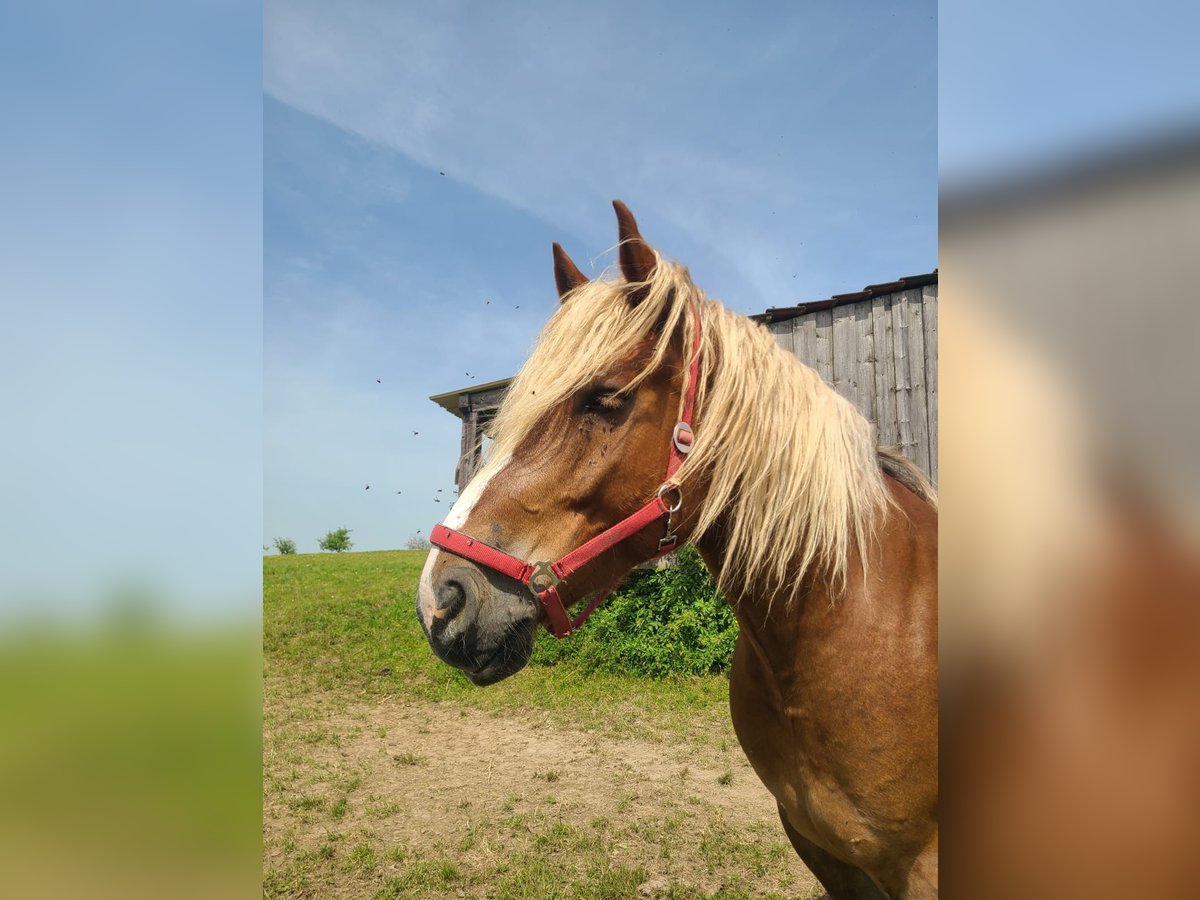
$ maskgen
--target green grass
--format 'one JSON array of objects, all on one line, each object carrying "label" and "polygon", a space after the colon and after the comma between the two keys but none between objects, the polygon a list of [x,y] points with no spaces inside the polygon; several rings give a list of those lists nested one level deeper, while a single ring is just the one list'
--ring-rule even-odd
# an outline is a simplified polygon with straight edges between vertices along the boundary
[{"label": "green grass", "polygon": [[427,759],[420,755],[409,751],[405,751],[393,757],[394,761],[399,765],[414,766],[427,765]]},{"label": "green grass", "polygon": [[[607,842],[558,824],[538,837],[531,849],[516,852],[470,872],[449,856],[414,859],[402,849],[384,854],[382,861],[374,848],[364,843],[357,846],[342,860],[330,845],[322,845],[317,852],[302,854],[291,866],[268,872],[264,879],[264,898],[323,894],[320,887],[339,874],[370,886],[362,895],[379,900],[455,896],[460,892],[506,900],[637,900],[648,875],[644,868],[611,861]],[[744,865],[752,876],[743,883],[727,883],[712,894],[665,879],[653,896],[684,900],[779,898],[781,893],[760,893],[754,880],[770,874],[784,848],[774,843],[763,851],[728,834],[714,835],[713,841],[732,842],[732,847],[718,850],[721,863],[732,857]]]},{"label": "green grass", "polygon": [[357,846],[351,851],[350,856],[344,867],[345,871],[361,875],[369,875],[374,872],[377,866],[376,854],[374,848],[367,844],[362,844]]},{"label": "green grass", "polygon": [[[398,695],[428,701],[452,701],[461,706],[493,712],[540,709],[560,723],[612,733],[659,735],[665,727],[681,736],[703,741],[713,721],[727,717],[728,681],[724,675],[680,676],[657,679],[603,672],[586,672],[572,665],[570,659],[548,660],[536,649],[530,666],[516,675],[484,690],[474,686],[459,672],[434,657],[416,620],[415,591],[427,551],[383,551],[362,553],[293,555],[264,557],[263,639],[265,676],[275,690],[300,696],[319,691],[341,691],[380,696]],[[318,721],[304,734],[307,741],[337,743]]]}]

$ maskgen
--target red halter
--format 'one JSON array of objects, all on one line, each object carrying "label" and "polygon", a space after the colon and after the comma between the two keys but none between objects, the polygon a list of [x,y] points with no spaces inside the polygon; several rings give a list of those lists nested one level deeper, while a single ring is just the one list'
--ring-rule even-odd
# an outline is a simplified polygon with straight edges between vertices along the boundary
[{"label": "red halter", "polygon": [[[430,536],[431,543],[449,552],[501,573],[524,584],[544,607],[549,621],[548,629],[559,639],[579,628],[609,594],[600,594],[575,618],[571,619],[558,590],[570,575],[604,552],[666,517],[666,534],[659,542],[658,550],[649,558],[656,559],[676,548],[677,536],[672,529],[672,516],[682,506],[682,491],[672,478],[692,448],[694,434],[691,425],[699,368],[700,319],[693,305],[693,347],[688,387],[680,421],[674,426],[666,477],[653,499],[632,514],[554,562],[541,561],[529,564],[485,543],[441,524],[435,525]],[[668,503],[665,498],[674,493],[674,502]]]}]

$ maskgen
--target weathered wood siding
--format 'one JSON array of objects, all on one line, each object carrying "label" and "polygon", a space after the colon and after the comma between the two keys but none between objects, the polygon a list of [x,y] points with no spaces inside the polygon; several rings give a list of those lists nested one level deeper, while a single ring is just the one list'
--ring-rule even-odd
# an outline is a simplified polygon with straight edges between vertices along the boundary
[{"label": "weathered wood siding", "polygon": [[880,445],[897,447],[936,484],[938,479],[937,376],[937,283],[903,290],[771,322],[768,327],[781,347],[818,371],[824,380],[851,402],[874,424]]},{"label": "weathered wood siding", "polygon": [[463,490],[473,477],[485,460],[485,429],[494,417],[503,398],[503,391],[493,391],[486,394],[464,394],[460,396],[460,409],[462,413],[462,433],[460,457],[455,469],[454,481],[459,490]]}]

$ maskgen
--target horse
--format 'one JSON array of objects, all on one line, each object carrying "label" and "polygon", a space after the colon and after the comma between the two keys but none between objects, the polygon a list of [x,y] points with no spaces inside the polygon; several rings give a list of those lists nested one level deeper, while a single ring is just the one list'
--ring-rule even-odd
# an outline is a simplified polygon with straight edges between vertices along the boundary
[{"label": "horse", "polygon": [[[778,347],[768,330],[706,296],[683,266],[664,257],[643,239],[628,207],[617,200],[619,278],[587,279],[557,243],[552,246],[559,305],[512,384],[495,421],[493,452],[438,528],[418,586],[417,616],[434,653],[482,687],[512,676],[528,662],[539,624],[565,637],[633,567],[685,541],[696,546],[740,623],[730,676],[730,708],[736,735],[758,777],[775,798],[784,831],[800,857],[834,899],[937,897],[938,862],[937,501],[930,484],[907,459],[877,446],[870,423],[807,366]],[[566,609],[589,599],[586,610],[573,620]]]}]

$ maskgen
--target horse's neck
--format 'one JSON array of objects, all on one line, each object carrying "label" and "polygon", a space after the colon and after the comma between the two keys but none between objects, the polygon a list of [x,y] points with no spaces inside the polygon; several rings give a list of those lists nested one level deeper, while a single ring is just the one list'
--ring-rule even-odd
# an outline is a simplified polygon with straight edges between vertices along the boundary
[{"label": "horse's neck", "polygon": [[[814,571],[806,574],[797,593],[785,595],[777,585],[771,585],[764,579],[747,579],[736,585],[724,585],[724,592],[739,624],[739,630],[746,635],[752,647],[766,662],[794,656],[797,643],[802,637],[804,607],[813,604],[833,605],[843,599],[844,592],[833,588],[821,573]],[[696,545],[711,573],[719,581],[725,552],[723,524],[719,522],[708,534],[704,535]],[[859,565],[856,553],[851,562],[851,570]]]},{"label": "horse's neck", "polygon": [[[878,511],[873,531],[876,543],[870,554],[870,576],[865,578],[859,549],[852,540],[844,579],[831,580],[819,569],[805,574],[797,592],[783,591],[763,578],[752,575],[735,584],[722,585],[742,631],[747,634],[756,651],[772,663],[772,671],[785,672],[806,645],[834,646],[840,642],[862,643],[866,632],[936,632],[936,564],[937,522],[935,509],[895,479],[885,476],[885,486],[896,504],[896,509]],[[720,522],[695,543],[710,570],[720,580],[726,523]],[[880,584],[894,587],[880,591]]]}]

